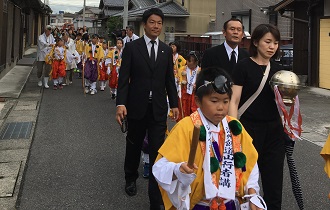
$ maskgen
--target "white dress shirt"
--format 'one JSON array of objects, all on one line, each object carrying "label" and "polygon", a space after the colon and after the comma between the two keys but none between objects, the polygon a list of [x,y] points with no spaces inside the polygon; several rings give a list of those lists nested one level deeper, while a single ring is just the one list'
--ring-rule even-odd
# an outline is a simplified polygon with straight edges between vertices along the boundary
[{"label": "white dress shirt", "polygon": [[[144,34],[144,39],[146,44],[149,56],[150,58],[151,50],[152,46],[151,39],[145,35]],[[158,37],[157,37],[154,44],[155,56],[155,60],[157,60],[157,56],[158,52],[159,41]],[[150,91],[149,96],[149,98],[152,98],[152,91]]]},{"label": "white dress shirt", "polygon": [[124,45],[128,42],[134,41],[135,40],[139,38],[139,36],[137,36],[137,35],[133,33],[132,37],[130,37],[126,36],[123,40]]},{"label": "white dress shirt", "polygon": [[[150,58],[151,48],[152,46],[151,39],[145,35],[144,34],[144,39],[146,44],[149,56]],[[155,58],[157,61],[157,57],[158,51],[159,41],[158,36],[155,41],[156,41],[154,45],[155,54]]]},{"label": "white dress shirt", "polygon": [[225,40],[224,45],[226,50],[229,60],[231,59],[231,55],[233,50],[235,51],[236,62],[237,64],[238,56],[238,47],[237,45],[235,49],[233,49],[228,45],[226,41]]}]

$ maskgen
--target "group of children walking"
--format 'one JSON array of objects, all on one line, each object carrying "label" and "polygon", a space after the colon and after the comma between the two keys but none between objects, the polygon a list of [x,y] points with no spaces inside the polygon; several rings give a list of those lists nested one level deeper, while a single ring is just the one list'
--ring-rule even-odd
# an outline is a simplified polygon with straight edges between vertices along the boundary
[{"label": "group of children walking", "polygon": [[[74,72],[78,73],[78,78],[84,78],[84,92],[92,95],[96,94],[98,89],[104,91],[108,82],[112,99],[116,98],[117,87],[118,83],[118,76],[121,64],[121,60],[123,47],[123,40],[120,38],[116,39],[116,45],[112,47],[105,41],[96,34],[94,34],[90,37],[85,35],[83,36],[89,38],[82,39],[83,35],[79,33],[74,41],[68,35],[64,33],[61,38],[57,37],[56,42],[52,49],[45,59],[48,64],[51,64],[52,68],[50,75],[50,80],[53,80],[53,90],[63,89],[63,86],[72,84],[72,77]],[[99,82],[99,88],[97,88],[97,82]]]}]

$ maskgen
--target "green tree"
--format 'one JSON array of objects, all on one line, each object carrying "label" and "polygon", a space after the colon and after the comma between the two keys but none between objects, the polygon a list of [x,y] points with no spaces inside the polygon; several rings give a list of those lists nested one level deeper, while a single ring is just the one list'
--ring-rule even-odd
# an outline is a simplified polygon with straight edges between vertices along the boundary
[{"label": "green tree", "polygon": [[113,17],[109,17],[107,22],[108,34],[108,35],[111,39],[111,40],[113,44],[116,38],[112,33],[118,30],[121,30],[123,27],[123,21],[122,17],[118,16],[111,16]]}]

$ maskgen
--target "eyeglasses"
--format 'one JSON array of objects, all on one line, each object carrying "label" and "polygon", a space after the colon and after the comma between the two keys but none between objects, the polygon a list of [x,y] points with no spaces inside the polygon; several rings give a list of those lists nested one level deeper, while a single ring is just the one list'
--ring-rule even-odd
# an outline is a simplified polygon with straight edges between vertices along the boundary
[{"label": "eyeglasses", "polygon": [[201,87],[205,87],[209,85],[210,84],[212,84],[213,88],[217,93],[222,94],[227,93],[229,92],[229,88],[233,85],[233,83],[228,81],[226,77],[222,75],[218,75],[214,80],[215,81],[204,81],[204,84],[198,87],[196,91],[198,91]]}]

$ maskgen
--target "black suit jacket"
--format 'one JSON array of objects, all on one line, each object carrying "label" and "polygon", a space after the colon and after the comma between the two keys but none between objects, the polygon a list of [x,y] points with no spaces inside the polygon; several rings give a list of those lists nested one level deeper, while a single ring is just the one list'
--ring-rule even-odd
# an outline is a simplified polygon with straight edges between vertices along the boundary
[{"label": "black suit jacket", "polygon": [[142,37],[134,41],[127,43],[123,52],[121,66],[119,74],[116,104],[119,105],[125,105],[127,109],[127,117],[138,120],[143,118],[147,111],[149,100],[149,92],[152,91],[152,98],[153,116],[156,121],[162,121],[167,119],[167,113],[168,109],[166,97],[168,95],[170,106],[172,108],[178,107],[178,99],[173,70],[173,64],[172,49],[160,40],[159,43],[156,62],[154,67],[152,67],[144,37]]},{"label": "black suit jacket", "polygon": [[[227,71],[230,76],[232,76],[232,69],[230,69],[229,57],[225,48],[224,43],[221,43],[223,44],[207,49],[204,53],[201,64],[202,68],[213,67],[218,67],[222,68]],[[238,51],[238,61],[244,58],[249,57],[249,53],[244,49],[239,48]]]}]

